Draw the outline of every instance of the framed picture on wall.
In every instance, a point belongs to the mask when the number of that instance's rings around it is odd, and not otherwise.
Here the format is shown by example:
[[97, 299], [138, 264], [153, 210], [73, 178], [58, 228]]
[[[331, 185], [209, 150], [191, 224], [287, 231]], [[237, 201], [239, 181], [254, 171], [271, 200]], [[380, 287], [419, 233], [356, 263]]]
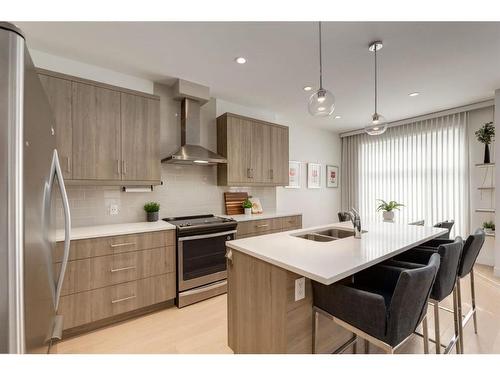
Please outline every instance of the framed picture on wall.
[[327, 177], [326, 182], [327, 180], [327, 187], [332, 188], [338, 188], [339, 180], [339, 166], [327, 165], [326, 168], [326, 173]]
[[301, 176], [300, 169], [300, 162], [296, 161], [289, 161], [289, 182], [288, 186], [285, 187], [288, 188], [293, 188], [297, 189], [300, 188], [300, 180]]
[[307, 187], [311, 189], [316, 188], [320, 188], [321, 186], [321, 164], [313, 163], [308, 163], [307, 168], [308, 176], [307, 183]]

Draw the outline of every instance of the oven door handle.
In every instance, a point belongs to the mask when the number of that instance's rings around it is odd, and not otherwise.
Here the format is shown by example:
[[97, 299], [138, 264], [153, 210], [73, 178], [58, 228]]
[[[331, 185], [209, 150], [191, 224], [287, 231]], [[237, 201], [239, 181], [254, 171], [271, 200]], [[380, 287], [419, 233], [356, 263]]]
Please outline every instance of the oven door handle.
[[202, 235], [197, 235], [185, 237], [179, 237], [178, 240], [180, 242], [192, 240], [209, 238], [218, 237], [226, 235], [233, 234], [237, 232], [236, 230], [231, 230], [233, 231], [228, 231], [215, 233]]

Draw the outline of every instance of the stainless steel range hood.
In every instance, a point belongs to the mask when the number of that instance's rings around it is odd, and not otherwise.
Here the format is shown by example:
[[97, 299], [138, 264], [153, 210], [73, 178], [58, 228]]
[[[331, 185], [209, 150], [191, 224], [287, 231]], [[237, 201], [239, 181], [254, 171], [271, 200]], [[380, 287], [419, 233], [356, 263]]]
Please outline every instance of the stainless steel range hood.
[[181, 80], [179, 80], [174, 87], [174, 94], [175, 98], [181, 99], [181, 147], [176, 152], [161, 161], [166, 163], [187, 164], [212, 165], [222, 163], [228, 163], [226, 158], [211, 151], [200, 145], [200, 135], [201, 131], [200, 114], [200, 107], [209, 100], [208, 87]]

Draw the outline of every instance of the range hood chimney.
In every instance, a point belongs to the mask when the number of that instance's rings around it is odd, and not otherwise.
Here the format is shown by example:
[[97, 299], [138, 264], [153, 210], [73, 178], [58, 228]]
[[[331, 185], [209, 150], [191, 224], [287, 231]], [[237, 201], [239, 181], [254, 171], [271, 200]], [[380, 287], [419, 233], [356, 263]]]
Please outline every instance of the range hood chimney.
[[161, 161], [166, 163], [187, 164], [212, 165], [222, 163], [228, 163], [226, 158], [211, 151], [200, 145], [201, 124], [200, 121], [200, 107], [209, 100], [209, 88], [205, 86], [182, 80], [178, 80], [174, 86], [174, 98], [181, 100], [181, 147], [176, 152]]

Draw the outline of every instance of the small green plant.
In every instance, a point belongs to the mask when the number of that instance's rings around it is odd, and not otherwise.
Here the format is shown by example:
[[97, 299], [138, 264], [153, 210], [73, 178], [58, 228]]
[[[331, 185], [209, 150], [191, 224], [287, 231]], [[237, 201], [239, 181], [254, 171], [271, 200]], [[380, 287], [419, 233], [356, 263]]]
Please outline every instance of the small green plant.
[[156, 202], [147, 202], [144, 206], [144, 210], [149, 213], [152, 212], [158, 212], [160, 208], [160, 204]]
[[489, 122], [487, 123], [486, 123], [478, 130], [475, 133], [476, 136], [478, 141], [484, 144], [489, 145], [494, 140], [495, 134], [495, 129], [493, 123], [494, 122]]
[[399, 209], [400, 207], [404, 207], [404, 205], [395, 201], [391, 201], [387, 202], [383, 200], [379, 199], [376, 199], [380, 202], [381, 202], [377, 207], [377, 211], [383, 211], [390, 212], [396, 209], [400, 210]]
[[490, 230], [495, 231], [495, 223], [492, 221], [488, 221], [483, 223], [483, 228], [486, 229], [492, 229]]
[[247, 198], [244, 202], [243, 200], [242, 207], [245, 208], [252, 208], [252, 206], [253, 206], [251, 201]]

